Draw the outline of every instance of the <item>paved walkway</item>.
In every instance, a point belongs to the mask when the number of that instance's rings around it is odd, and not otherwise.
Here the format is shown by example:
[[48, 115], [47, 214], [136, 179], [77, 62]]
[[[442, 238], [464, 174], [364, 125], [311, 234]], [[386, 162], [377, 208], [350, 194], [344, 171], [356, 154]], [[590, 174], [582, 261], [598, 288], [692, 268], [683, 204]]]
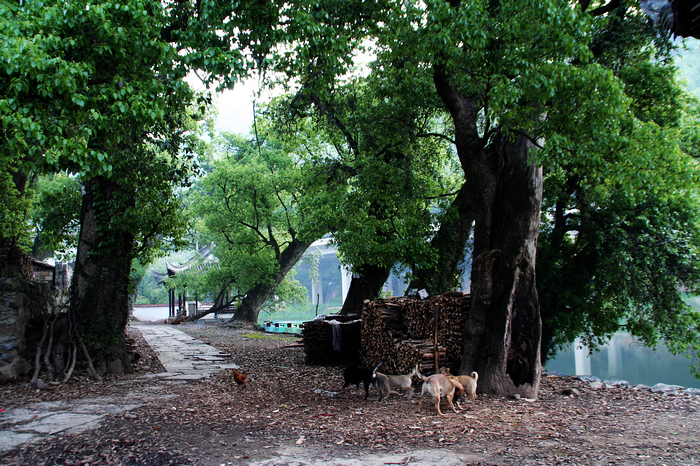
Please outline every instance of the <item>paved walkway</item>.
[[238, 365], [226, 362], [225, 358], [230, 358], [230, 354], [221, 353], [217, 348], [202, 342], [179, 330], [174, 325], [156, 325], [149, 323], [132, 323], [131, 326], [138, 328], [147, 342], [156, 353], [167, 372], [145, 376], [163, 378], [171, 380], [196, 380], [208, 377], [212, 374], [224, 369], [239, 369]]
[[[98, 427], [107, 415], [124, 414], [143, 405], [149, 400], [170, 398], [175, 395], [161, 395], [156, 384], [152, 386], [143, 386], [134, 392], [127, 392], [117, 397], [101, 397], [81, 399], [70, 402], [51, 402], [37, 403], [19, 408], [9, 409], [0, 412], [0, 452], [4, 452], [20, 445], [36, 441], [60, 433], [78, 433], [88, 429]], [[167, 372], [156, 374], [149, 374], [141, 377], [148, 378], [157, 378], [167, 381], [197, 380], [205, 378], [223, 369], [239, 367], [235, 364], [224, 362], [229, 355], [188, 335], [171, 325], [146, 323], [132, 323], [131, 325], [138, 328], [148, 343], [157, 354]]]

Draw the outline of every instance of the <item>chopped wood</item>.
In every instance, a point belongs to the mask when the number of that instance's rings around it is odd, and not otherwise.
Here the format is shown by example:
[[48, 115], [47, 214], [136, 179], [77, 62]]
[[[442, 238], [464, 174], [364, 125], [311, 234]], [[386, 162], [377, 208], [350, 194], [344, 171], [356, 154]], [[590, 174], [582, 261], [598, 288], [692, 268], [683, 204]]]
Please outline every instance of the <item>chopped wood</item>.
[[[399, 297], [364, 302], [361, 319], [339, 315], [331, 315], [304, 324], [302, 330], [302, 341], [305, 351], [306, 364], [344, 364], [357, 362], [372, 367], [383, 360], [382, 372], [397, 374], [409, 373], [418, 361], [423, 371], [437, 370], [436, 365], [449, 367], [456, 372], [461, 361], [463, 345], [461, 335], [469, 309], [469, 296], [454, 291], [422, 300]], [[334, 339], [333, 320], [339, 325], [340, 343], [333, 344]], [[437, 334], [436, 329], [436, 311], [437, 315]]]
[[[305, 351], [305, 363], [310, 364], [324, 364], [357, 363], [359, 359], [361, 339], [360, 332], [360, 320], [350, 320], [349, 316], [330, 315], [322, 319], [305, 322], [302, 328], [302, 341]], [[338, 326], [339, 334], [334, 335], [334, 321]], [[334, 346], [334, 337], [336, 340]]]
[[[383, 359], [382, 372], [398, 374], [407, 373], [419, 362], [423, 371], [436, 370], [434, 357], [438, 356], [437, 364], [457, 372], [462, 354], [461, 330], [465, 325], [470, 303], [469, 296], [454, 291], [422, 300], [403, 297], [364, 303], [362, 318], [362, 344], [360, 361], [367, 366], [372, 366]], [[437, 306], [437, 334], [435, 323]], [[435, 350], [437, 336], [437, 354]]]

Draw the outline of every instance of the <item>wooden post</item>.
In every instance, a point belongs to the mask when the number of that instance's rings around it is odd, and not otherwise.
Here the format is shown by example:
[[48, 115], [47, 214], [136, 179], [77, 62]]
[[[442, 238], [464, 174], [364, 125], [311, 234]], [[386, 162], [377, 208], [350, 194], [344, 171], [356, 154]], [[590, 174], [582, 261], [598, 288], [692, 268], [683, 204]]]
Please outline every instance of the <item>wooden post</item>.
[[436, 304], [434, 314], [434, 368], [436, 373], [437, 373], [439, 366], [438, 338], [439, 316], [439, 306]]
[[170, 289], [168, 293], [169, 299], [169, 317], [171, 317], [175, 316], [175, 293], [174, 289]]

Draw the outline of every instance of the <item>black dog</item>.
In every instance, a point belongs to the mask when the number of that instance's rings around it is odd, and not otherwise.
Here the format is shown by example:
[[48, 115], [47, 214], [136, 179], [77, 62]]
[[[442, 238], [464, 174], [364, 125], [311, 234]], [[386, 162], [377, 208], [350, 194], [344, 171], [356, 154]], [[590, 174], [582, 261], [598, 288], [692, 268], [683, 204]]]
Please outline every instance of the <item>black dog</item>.
[[359, 367], [356, 365], [350, 365], [345, 368], [344, 373], [344, 382], [343, 389], [347, 388], [350, 385], [354, 385], [359, 387], [360, 382], [364, 385], [365, 393], [365, 401], [368, 397], [369, 386], [373, 385], [379, 394], [379, 401], [382, 401], [382, 393], [379, 387], [378, 380], [376, 374], [377, 369], [384, 363], [381, 360], [373, 370], [365, 367]]

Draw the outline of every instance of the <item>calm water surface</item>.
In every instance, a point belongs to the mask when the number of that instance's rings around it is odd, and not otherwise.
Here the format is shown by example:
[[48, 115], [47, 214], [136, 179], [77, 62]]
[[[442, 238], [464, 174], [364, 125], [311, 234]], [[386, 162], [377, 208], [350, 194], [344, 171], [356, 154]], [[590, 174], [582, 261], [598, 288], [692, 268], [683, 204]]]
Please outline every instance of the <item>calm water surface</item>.
[[691, 388], [700, 388], [700, 381], [690, 373], [691, 360], [682, 355], [673, 355], [665, 346], [661, 346], [655, 351], [649, 348], [645, 348], [626, 333], [618, 333], [613, 338], [611, 342], [589, 356], [587, 348], [581, 348], [574, 344], [571, 349], [559, 353], [554, 360], [548, 362], [545, 366], [545, 370], [561, 372], [572, 375], [592, 375], [604, 380], [624, 380], [634, 385], [641, 384], [652, 386], [658, 383], [663, 383]]

